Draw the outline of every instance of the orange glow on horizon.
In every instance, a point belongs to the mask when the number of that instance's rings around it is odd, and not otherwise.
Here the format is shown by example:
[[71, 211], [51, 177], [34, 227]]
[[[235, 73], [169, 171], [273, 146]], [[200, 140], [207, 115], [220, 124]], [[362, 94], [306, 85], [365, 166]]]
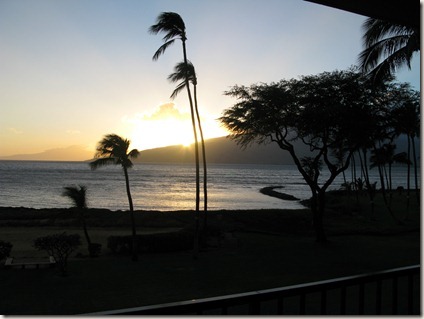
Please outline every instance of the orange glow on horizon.
[[[194, 142], [194, 136], [190, 114], [180, 112], [173, 103], [162, 104], [153, 114], [139, 114], [132, 118], [124, 120], [132, 128], [129, 128], [128, 137], [131, 141], [131, 147], [140, 150], [158, 148], [173, 145], [180, 145], [184, 147], [190, 147]], [[208, 118], [202, 118], [202, 128], [205, 140], [211, 138], [229, 135], [227, 131], [220, 127], [219, 123], [214, 119]], [[197, 137], [200, 142], [200, 135], [198, 131]]]

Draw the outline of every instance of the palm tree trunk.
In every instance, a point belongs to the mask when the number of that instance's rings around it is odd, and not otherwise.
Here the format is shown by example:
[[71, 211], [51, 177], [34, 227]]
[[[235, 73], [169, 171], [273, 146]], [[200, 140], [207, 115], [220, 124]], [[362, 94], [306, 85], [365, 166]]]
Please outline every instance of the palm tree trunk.
[[132, 259], [133, 261], [137, 261], [138, 259], [137, 246], [136, 233], [135, 218], [134, 214], [133, 203], [131, 195], [129, 181], [128, 172], [126, 167], [123, 167], [125, 178], [126, 186], [126, 190], [129, 203], [131, 221], [132, 229]]
[[[355, 191], [356, 201], [357, 205], [359, 205], [359, 191], [357, 181], [356, 167], [356, 163], [355, 156], [352, 156], [352, 162], [351, 160], [352, 165], [351, 170], [352, 181], [352, 185], [355, 187]], [[358, 152], [359, 154], [359, 151]]]
[[[190, 88], [189, 83], [189, 79], [187, 76], [185, 80], [190, 106], [191, 115], [193, 131], [195, 142], [195, 154], [196, 176], [196, 199], [195, 222], [194, 247], [193, 259], [197, 259], [199, 250], [199, 219], [200, 197], [200, 187], [199, 156], [198, 141], [194, 110], [193, 102]], [[186, 50], [185, 39], [182, 39], [184, 63], [188, 65], [187, 55]]]
[[[407, 209], [406, 214], [410, 213], [409, 212], [410, 202], [410, 168], [411, 164], [410, 157], [411, 141], [409, 133], [407, 137], [408, 138], [407, 151], [408, 164], [407, 169]], [[405, 218], [407, 218], [406, 216]]]
[[315, 196], [315, 203], [313, 211], [313, 224], [315, 232], [316, 242], [321, 243], [325, 243], [327, 242], [327, 238], [324, 230], [323, 221], [325, 209], [325, 191], [319, 190]]
[[414, 137], [415, 136], [411, 135], [412, 145], [413, 158], [414, 162], [413, 163], [414, 167], [414, 171], [415, 187], [417, 203], [421, 202], [420, 201], [420, 195], [418, 189], [418, 177], [417, 164], [416, 149], [415, 144]]
[[195, 109], [198, 125], [200, 136], [202, 149], [203, 171], [203, 180], [204, 202], [204, 213], [205, 211], [204, 220], [204, 226], [203, 224], [204, 229], [206, 229], [207, 223], [207, 205], [208, 201], [207, 190], [207, 166], [206, 153], [205, 144], [201, 122], [199, 113], [198, 109], [197, 96], [197, 87], [198, 86], [194, 85], [194, 95]]
[[80, 211], [80, 219], [83, 227], [84, 235], [86, 239], [88, 247], [90, 257], [92, 257], [91, 246], [91, 240], [89, 236], [88, 232], [84, 215], [84, 209], [83, 209], [81, 210]]
[[361, 168], [367, 188], [367, 192], [369, 196], [371, 208], [371, 219], [374, 219], [375, 205], [374, 201], [375, 193], [375, 189], [373, 189], [373, 187], [370, 182], [368, 169], [367, 158], [367, 149], [365, 148], [364, 147], [362, 151], [363, 159], [362, 158], [361, 153], [359, 153], [360, 161]]

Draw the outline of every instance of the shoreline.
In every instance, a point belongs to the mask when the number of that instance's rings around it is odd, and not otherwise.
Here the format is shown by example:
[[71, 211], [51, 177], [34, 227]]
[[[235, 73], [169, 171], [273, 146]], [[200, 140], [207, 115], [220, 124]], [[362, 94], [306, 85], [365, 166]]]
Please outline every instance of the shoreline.
[[300, 201], [300, 199], [292, 195], [285, 193], [274, 191], [274, 189], [281, 189], [285, 187], [283, 186], [270, 186], [262, 188], [258, 191], [262, 194], [267, 195], [271, 197], [278, 198], [283, 200], [294, 201]]

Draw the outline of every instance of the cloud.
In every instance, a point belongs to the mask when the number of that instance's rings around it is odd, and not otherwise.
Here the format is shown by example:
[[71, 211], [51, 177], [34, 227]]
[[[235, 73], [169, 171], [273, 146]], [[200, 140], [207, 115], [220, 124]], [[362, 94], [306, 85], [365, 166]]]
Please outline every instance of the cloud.
[[132, 115], [125, 115], [120, 119], [124, 123], [138, 124], [141, 122], [145, 123], [148, 122], [153, 122], [170, 120], [187, 121], [191, 121], [191, 116], [189, 112], [182, 112], [176, 107], [174, 103], [170, 102], [170, 103], [161, 104], [151, 112], [147, 112], [139, 113]]
[[8, 127], [8, 131], [12, 133], [17, 135], [21, 134], [25, 133], [24, 132], [20, 130], [13, 127], [9, 128]]
[[154, 113], [150, 114], [145, 114], [142, 116], [142, 120], [157, 120], [174, 119], [183, 120], [190, 119], [190, 114], [181, 112], [175, 105], [174, 103], [167, 103], [161, 105], [156, 109]]

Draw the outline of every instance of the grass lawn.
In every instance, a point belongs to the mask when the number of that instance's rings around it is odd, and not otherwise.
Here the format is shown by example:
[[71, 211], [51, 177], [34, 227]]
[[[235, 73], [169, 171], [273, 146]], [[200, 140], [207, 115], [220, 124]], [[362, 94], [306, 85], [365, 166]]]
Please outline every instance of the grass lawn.
[[[329, 243], [315, 244], [308, 210], [230, 211], [211, 212], [209, 222], [232, 232], [238, 241], [225, 241], [221, 247], [208, 250], [200, 253], [198, 260], [193, 260], [191, 252], [155, 253], [141, 255], [138, 262], [132, 262], [129, 256], [115, 256], [110, 254], [106, 247], [106, 238], [111, 235], [129, 234], [130, 230], [123, 221], [113, 223], [109, 212], [100, 212], [96, 218], [105, 217], [102, 222], [111, 219], [111, 225], [98, 226], [92, 218], [89, 230], [93, 240], [103, 245], [102, 254], [99, 258], [73, 257], [69, 263], [69, 276], [61, 277], [56, 269], [0, 269], [0, 313], [10, 315], [64, 315], [85, 313], [200, 298], [283, 286], [411, 265], [420, 264], [420, 207], [414, 202], [403, 224], [396, 224], [380, 204], [373, 217], [368, 214], [365, 197], [361, 210], [353, 209], [348, 200], [333, 198], [330, 202], [326, 220]], [[12, 256], [40, 256], [31, 245], [32, 239], [56, 232], [83, 233], [72, 221], [72, 214], [54, 211], [30, 213], [21, 209], [21, 215], [34, 226], [25, 225], [17, 212], [13, 222], [7, 209], [0, 209], [0, 239], [13, 242]], [[190, 221], [191, 212], [154, 212], [157, 215], [139, 214], [138, 224], [145, 232], [164, 231], [178, 228]], [[397, 201], [396, 216], [403, 219], [405, 213], [400, 196]], [[67, 218], [51, 220], [51, 215], [65, 214]], [[166, 220], [165, 227], [159, 227], [160, 223], [155, 218]], [[34, 220], [43, 215], [42, 226]], [[121, 218], [125, 212], [115, 213], [116, 218]], [[86, 255], [83, 247], [79, 252]]]

